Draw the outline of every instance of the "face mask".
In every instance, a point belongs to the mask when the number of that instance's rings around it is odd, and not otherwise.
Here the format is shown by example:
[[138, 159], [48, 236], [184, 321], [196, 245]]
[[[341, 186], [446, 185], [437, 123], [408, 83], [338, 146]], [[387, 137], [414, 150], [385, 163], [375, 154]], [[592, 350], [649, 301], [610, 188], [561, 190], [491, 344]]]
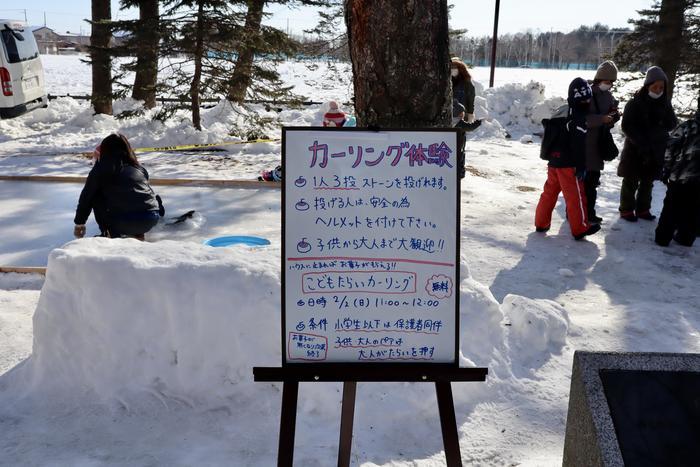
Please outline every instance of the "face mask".
[[605, 92], [610, 90], [612, 86], [608, 84], [601, 84], [598, 86], [600, 90]]
[[459, 75], [459, 73], [457, 69], [452, 69], [451, 72], [451, 76], [455, 78]]
[[659, 94], [649, 91], [648, 94], [652, 99], [656, 99], [660, 98], [663, 94], [664, 93], [659, 93]]

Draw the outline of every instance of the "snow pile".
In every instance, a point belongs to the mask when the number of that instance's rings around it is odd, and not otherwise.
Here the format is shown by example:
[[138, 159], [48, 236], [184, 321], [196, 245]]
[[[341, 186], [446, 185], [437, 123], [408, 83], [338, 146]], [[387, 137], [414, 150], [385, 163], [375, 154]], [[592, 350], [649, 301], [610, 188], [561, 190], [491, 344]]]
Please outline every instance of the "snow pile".
[[[141, 110], [142, 112], [123, 118], [105, 115], [94, 115], [88, 101], [81, 101], [71, 98], [60, 98], [50, 102], [49, 108], [36, 110], [18, 118], [9, 120], [0, 120], [0, 142], [7, 141], [7, 147], [11, 153], [41, 153], [45, 155], [60, 153], [91, 151], [110, 132], [120, 132], [126, 134], [133, 147], [156, 147], [193, 144], [207, 144], [240, 140], [248, 137], [271, 136], [276, 138], [278, 131], [270, 127], [266, 130], [271, 134], [262, 134], [253, 120], [261, 118], [274, 123], [279, 115], [256, 104], [249, 109], [224, 101], [210, 108], [201, 110], [203, 131], [199, 131], [194, 128], [189, 110], [179, 110], [167, 120], [161, 121], [154, 119], [161, 107], [148, 110], [141, 109], [141, 103], [130, 98], [113, 102], [115, 115], [127, 111]], [[297, 121], [287, 122], [287, 124], [308, 124], [309, 118], [297, 117]]]
[[[253, 249], [245, 247], [218, 249], [187, 243], [164, 241], [153, 244], [128, 239], [118, 240], [91, 238], [69, 243], [51, 253], [46, 280], [34, 318], [34, 344], [32, 357], [21, 369], [21, 386], [35, 391], [94, 398], [100, 401], [127, 401], [136, 394], [144, 392], [196, 403], [221, 399], [239, 393], [251, 395], [254, 391], [251, 367], [263, 365], [278, 365], [281, 360], [279, 344], [280, 306], [279, 250], [273, 248]], [[475, 281], [463, 262], [461, 292], [461, 365], [491, 366], [493, 377], [508, 378], [508, 345], [503, 321], [506, 314], [516, 330], [526, 319], [532, 327], [511, 335], [515, 340], [511, 345], [523, 359], [547, 358], [546, 352], [558, 350], [548, 342], [561, 343], [566, 337], [566, 327], [552, 317], [552, 304], [510, 297], [502, 309], [487, 287]]]
[[[542, 83], [531, 81], [527, 84], [511, 83], [495, 88], [491, 88], [484, 91], [484, 95], [487, 107], [478, 113], [483, 115], [485, 110], [488, 116], [496, 120], [504, 127], [508, 128], [509, 132], [526, 133], [533, 133], [541, 130], [541, 120], [551, 115], [555, 109], [565, 102], [562, 97], [545, 98], [545, 87]], [[483, 102], [478, 103], [483, 108]]]
[[514, 368], [538, 368], [548, 360], [552, 354], [559, 354], [565, 344], [569, 326], [569, 319], [566, 310], [555, 302], [544, 300], [537, 300], [515, 295], [506, 295], [502, 307], [504, 313], [510, 322], [510, 328], [508, 339]]
[[31, 388], [42, 391], [77, 392], [82, 396], [96, 396], [98, 400], [128, 399], [133, 393], [147, 391], [184, 399], [202, 400], [225, 396], [236, 391], [239, 383], [252, 380], [251, 366], [279, 363], [279, 279], [272, 268], [266, 267], [276, 259], [270, 250], [241, 248], [225, 250], [169, 241], [151, 244], [128, 239], [116, 240], [94, 238], [72, 242], [50, 254], [47, 277], [34, 318], [34, 344], [32, 357], [25, 368]]

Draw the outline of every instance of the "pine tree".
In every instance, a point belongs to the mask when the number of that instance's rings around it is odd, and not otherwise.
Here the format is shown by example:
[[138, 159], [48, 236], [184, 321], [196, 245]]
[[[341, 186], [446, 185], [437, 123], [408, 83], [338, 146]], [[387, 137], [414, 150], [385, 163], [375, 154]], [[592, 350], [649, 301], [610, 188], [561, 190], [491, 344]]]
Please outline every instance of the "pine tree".
[[137, 100], [143, 100], [145, 108], [149, 109], [156, 106], [156, 94], [158, 70], [159, 44], [160, 40], [159, 25], [159, 0], [122, 0], [121, 8], [139, 7], [139, 19], [135, 24], [129, 45], [136, 51], [135, 76], [132, 93], [132, 97]]
[[111, 20], [111, 9], [110, 0], [92, 0], [91, 41], [90, 51], [92, 70], [92, 96], [91, 100], [96, 114], [112, 114], [112, 90], [111, 67], [111, 57], [109, 51], [112, 32], [110, 24]]
[[628, 21], [634, 26], [634, 30], [623, 38], [614, 53], [614, 59], [620, 66], [638, 69], [651, 65], [658, 65], [665, 71], [669, 79], [668, 88], [669, 98], [673, 93], [674, 85], [678, 74], [689, 73], [700, 73], [699, 62], [700, 49], [698, 23], [700, 0], [662, 0], [654, 3], [650, 9], [638, 11], [642, 18]]
[[235, 45], [237, 56], [226, 96], [229, 101], [241, 104], [249, 93], [253, 99], [274, 100], [285, 95], [291, 88], [283, 86], [278, 73], [269, 65], [263, 64], [277, 61], [280, 56], [289, 56], [298, 52], [299, 44], [277, 28], [262, 25], [265, 6], [274, 3], [292, 6], [301, 5], [328, 7], [339, 4], [339, 0], [246, 0], [247, 8], [245, 24], [238, 40]]
[[262, 44], [261, 29], [265, 0], [248, 0], [246, 17], [242, 37], [238, 45], [238, 52], [237, 57], [227, 93], [227, 99], [232, 102], [242, 104], [245, 98], [253, 76], [253, 72], [252, 68], [255, 54]]
[[305, 56], [320, 57], [330, 57], [348, 62], [350, 58], [349, 54], [347, 30], [344, 24], [344, 0], [328, 0], [325, 8], [318, 11], [319, 20], [316, 26], [310, 29], [304, 30], [305, 34], [313, 37], [310, 39], [305, 37], [304, 41], [301, 45], [302, 52]]
[[184, 100], [188, 101], [194, 127], [201, 131], [201, 122], [200, 109], [203, 96], [224, 95], [234, 62], [233, 44], [240, 33], [243, 14], [234, 8], [234, 2], [223, 0], [170, 0], [165, 2], [167, 8], [161, 20], [161, 29], [163, 36], [161, 52], [169, 64], [170, 79], [169, 86]]
[[354, 78], [355, 108], [359, 126], [371, 126], [405, 128], [428, 127], [449, 127], [451, 122], [451, 103], [448, 9], [446, 0], [426, 0], [410, 2], [403, 0], [346, 0], [345, 11]]

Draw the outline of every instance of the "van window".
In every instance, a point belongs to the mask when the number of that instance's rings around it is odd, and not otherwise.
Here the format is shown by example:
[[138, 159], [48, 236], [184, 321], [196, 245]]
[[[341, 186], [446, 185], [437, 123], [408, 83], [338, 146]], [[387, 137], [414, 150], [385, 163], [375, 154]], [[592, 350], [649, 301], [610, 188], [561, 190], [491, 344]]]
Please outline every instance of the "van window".
[[7, 28], [0, 30], [0, 35], [9, 63], [17, 63], [39, 57], [38, 49], [33, 34], [29, 30], [22, 32]]

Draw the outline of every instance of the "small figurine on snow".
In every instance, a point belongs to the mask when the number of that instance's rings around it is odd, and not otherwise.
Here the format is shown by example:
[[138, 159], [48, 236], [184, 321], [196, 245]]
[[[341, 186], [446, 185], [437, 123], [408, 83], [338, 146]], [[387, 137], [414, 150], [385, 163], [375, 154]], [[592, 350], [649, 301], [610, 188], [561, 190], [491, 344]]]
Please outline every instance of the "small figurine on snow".
[[328, 104], [328, 109], [325, 113], [323, 117], [323, 127], [342, 127], [346, 122], [346, 115], [339, 107], [338, 103], [335, 101], [330, 101]]
[[356, 120], [354, 116], [346, 114], [342, 109], [341, 111], [339, 104], [335, 101], [330, 101], [323, 106], [327, 109], [324, 113], [322, 123], [324, 127], [352, 127], [356, 126]]
[[264, 170], [258, 178], [258, 181], [264, 181], [281, 182], [282, 178], [282, 166], [278, 165], [274, 170]]

